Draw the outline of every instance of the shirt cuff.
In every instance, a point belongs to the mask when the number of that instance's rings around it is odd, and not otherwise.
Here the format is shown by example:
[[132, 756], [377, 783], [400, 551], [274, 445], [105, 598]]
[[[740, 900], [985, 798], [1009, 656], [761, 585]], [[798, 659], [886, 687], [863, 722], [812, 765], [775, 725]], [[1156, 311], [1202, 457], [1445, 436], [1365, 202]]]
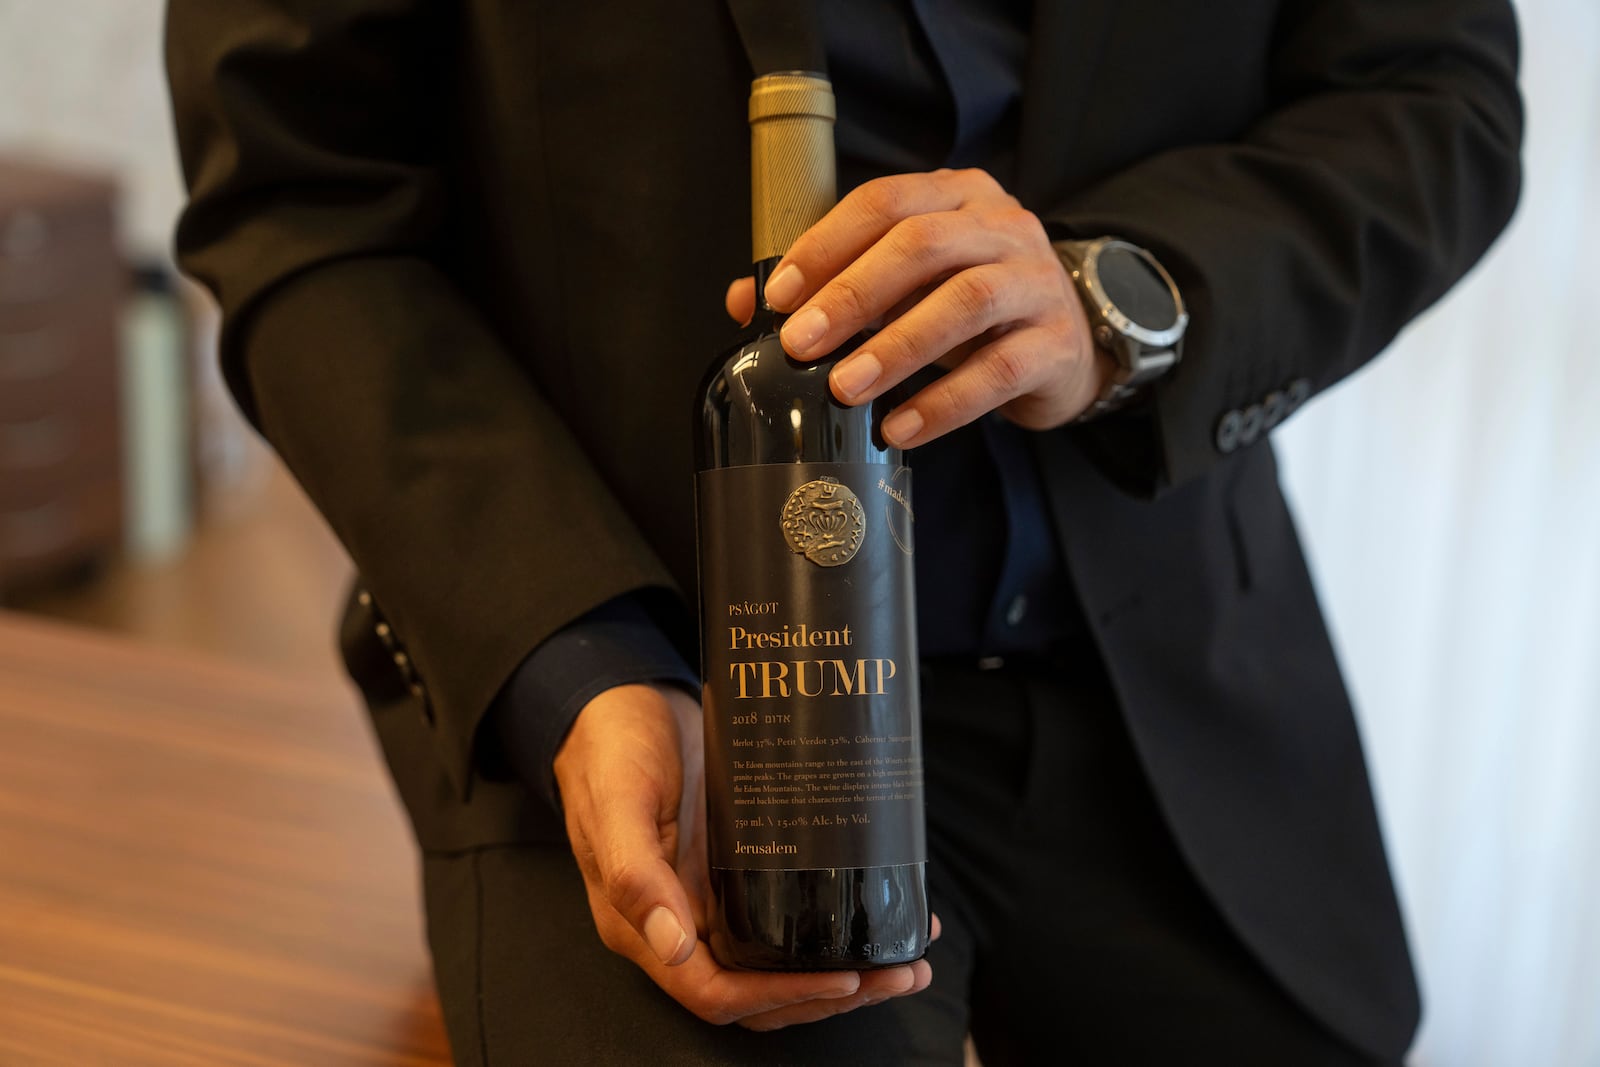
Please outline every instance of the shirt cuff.
[[603, 604], [555, 633], [532, 651], [516, 669], [490, 708], [491, 736], [498, 737], [507, 762], [520, 778], [553, 807], [559, 808], [559, 796], [553, 772], [553, 761], [579, 711], [592, 699], [609, 688], [625, 684], [666, 683], [679, 685], [699, 699], [700, 680], [648, 613], [637, 594], [626, 594]]

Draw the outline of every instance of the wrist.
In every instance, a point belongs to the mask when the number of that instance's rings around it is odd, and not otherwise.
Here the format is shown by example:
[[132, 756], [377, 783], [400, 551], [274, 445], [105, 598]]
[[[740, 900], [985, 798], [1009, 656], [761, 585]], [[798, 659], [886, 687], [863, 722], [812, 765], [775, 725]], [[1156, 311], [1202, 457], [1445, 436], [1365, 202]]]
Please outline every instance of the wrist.
[[653, 685], [646, 683], [629, 683], [605, 689], [583, 704], [560, 743], [551, 762], [551, 769], [559, 795], [566, 796], [596, 767], [610, 764], [617, 745], [642, 744], [646, 750], [659, 749], [669, 736], [677, 733], [676, 721], [665, 701]]
[[605, 689], [586, 702], [578, 712], [555, 754], [552, 765], [558, 784], [565, 769], [580, 762], [588, 751], [626, 735], [657, 741], [665, 733], [675, 734], [681, 748], [690, 743], [700, 744], [700, 704], [680, 686], [663, 682], [641, 682], [622, 684]]
[[1095, 396], [1073, 421], [1086, 422], [1125, 407], [1144, 398], [1155, 382], [1179, 363], [1188, 316], [1176, 283], [1150, 252], [1121, 239], [1105, 237], [1085, 241], [1063, 240], [1053, 244], [1076, 289], [1089, 323], [1089, 337], [1095, 349], [1097, 370], [1101, 371]]

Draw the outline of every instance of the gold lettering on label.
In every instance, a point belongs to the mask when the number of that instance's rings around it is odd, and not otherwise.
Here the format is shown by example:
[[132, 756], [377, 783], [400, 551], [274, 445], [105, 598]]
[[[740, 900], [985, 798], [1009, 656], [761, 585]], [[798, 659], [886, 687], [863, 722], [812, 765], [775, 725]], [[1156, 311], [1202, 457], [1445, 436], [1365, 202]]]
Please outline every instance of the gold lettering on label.
[[[835, 670], [835, 684], [832, 696], [850, 695], [854, 692], [866, 692], [866, 660], [857, 660], [854, 673], [848, 668], [842, 660], [832, 660]], [[856, 683], [852, 689], [852, 681]], [[841, 685], [844, 690], [840, 692]]]
[[[761, 663], [763, 696], [769, 698], [775, 695], [785, 697], [790, 696], [786, 680], [788, 673], [788, 664], [776, 661], [764, 661]], [[777, 692], [772, 691], [775, 683], [777, 687]]]
[[738, 684], [738, 693], [736, 699], [745, 699], [749, 698], [748, 682], [753, 675], [756, 664], [747, 662], [735, 662], [730, 664], [730, 679], [736, 680]]
[[[820, 661], [796, 661], [795, 666], [796, 689], [800, 696], [809, 697], [816, 697], [822, 695], [823, 689], [823, 674]], [[815, 689], [808, 689], [806, 683], [806, 668], [813, 665], [817, 667], [817, 684]]]
[[750, 631], [741, 626], [729, 626], [729, 649], [733, 651], [773, 648], [794, 648], [850, 646], [852, 642], [850, 626], [846, 625], [838, 629], [820, 629], [801, 623], [793, 627], [786, 625], [779, 631], [760, 632]]
[[[877, 691], [880, 695], [885, 692], [885, 682], [887, 678], [894, 678], [896, 671], [894, 661], [890, 659], [876, 659], [875, 662], [877, 677]], [[888, 667], [887, 677], [884, 671], [885, 663]]]
[[836, 659], [816, 660], [735, 662], [729, 665], [729, 679], [736, 685], [735, 699], [764, 699], [787, 698], [793, 695], [810, 698], [823, 696], [838, 697], [887, 695], [887, 682], [897, 676], [897, 664], [890, 658], [864, 658], [850, 661]]

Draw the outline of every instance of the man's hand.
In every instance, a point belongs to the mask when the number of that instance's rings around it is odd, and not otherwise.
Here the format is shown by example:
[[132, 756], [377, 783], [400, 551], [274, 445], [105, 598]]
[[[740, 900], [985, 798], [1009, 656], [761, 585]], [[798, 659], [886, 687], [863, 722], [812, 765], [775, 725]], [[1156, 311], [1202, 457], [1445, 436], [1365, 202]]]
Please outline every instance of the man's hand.
[[613, 951], [637, 964], [666, 992], [700, 1018], [718, 1024], [733, 1022], [762, 1031], [823, 1019], [871, 1003], [920, 991], [932, 980], [927, 961], [878, 971], [780, 974], [729, 971], [713, 960], [706, 940], [707, 865], [704, 844], [704, 789], [700, 707], [692, 697], [670, 686], [627, 685], [604, 691], [582, 709], [554, 762], [571, 844], [584, 878], [591, 910], [602, 941]]
[[[885, 326], [830, 372], [831, 389], [840, 400], [853, 405], [869, 402], [926, 365], [937, 363], [951, 371], [901, 404], [883, 423], [883, 435], [902, 448], [922, 444], [996, 409], [1026, 429], [1051, 429], [1075, 417], [1095, 399], [1112, 367], [1110, 358], [1094, 350], [1081, 300], [1039, 221], [981, 169], [883, 177], [856, 188], [797, 241], [767, 281], [766, 296], [776, 310], [794, 312], [781, 331], [784, 347], [796, 359], [822, 358], [857, 332], [880, 320]], [[729, 314], [746, 322], [754, 308], [753, 282], [747, 277], [732, 284], [726, 297]]]

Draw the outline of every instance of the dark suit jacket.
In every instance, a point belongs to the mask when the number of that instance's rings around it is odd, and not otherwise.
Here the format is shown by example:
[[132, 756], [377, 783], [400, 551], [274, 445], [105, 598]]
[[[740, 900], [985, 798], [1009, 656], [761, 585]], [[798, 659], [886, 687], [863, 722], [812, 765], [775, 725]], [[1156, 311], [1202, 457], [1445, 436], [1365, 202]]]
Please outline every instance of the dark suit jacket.
[[[283, 456], [353, 555], [374, 601], [347, 618], [347, 644], [424, 849], [560, 834], [559, 824], [475, 746], [483, 710], [524, 654], [557, 628], [616, 595], [642, 588], [691, 657], [694, 623], [679, 591], [694, 587], [689, 398], [709, 356], [729, 337], [722, 288], [748, 266], [747, 63], [721, 0], [445, 3], [432, 0], [172, 0], [168, 57], [191, 201], [178, 233], [181, 261], [223, 304], [225, 371], [243, 407]], [[1144, 762], [1186, 857], [1245, 942], [1310, 1010], [1365, 1048], [1393, 1056], [1408, 1043], [1419, 1009], [1355, 726], [1259, 422], [1285, 411], [1285, 394], [1326, 389], [1372, 356], [1475, 261], [1507, 220], [1516, 197], [1521, 125], [1513, 18], [1506, 0], [1241, 0], [1228, 4], [1040, 2], [1027, 80], [1016, 193], [1059, 234], [1120, 234], [1153, 248], [1179, 282], [1193, 314], [1185, 358], [1145, 415], [1037, 435], [1065, 557]], [[403, 672], [367, 637], [379, 609], [404, 647]]]

